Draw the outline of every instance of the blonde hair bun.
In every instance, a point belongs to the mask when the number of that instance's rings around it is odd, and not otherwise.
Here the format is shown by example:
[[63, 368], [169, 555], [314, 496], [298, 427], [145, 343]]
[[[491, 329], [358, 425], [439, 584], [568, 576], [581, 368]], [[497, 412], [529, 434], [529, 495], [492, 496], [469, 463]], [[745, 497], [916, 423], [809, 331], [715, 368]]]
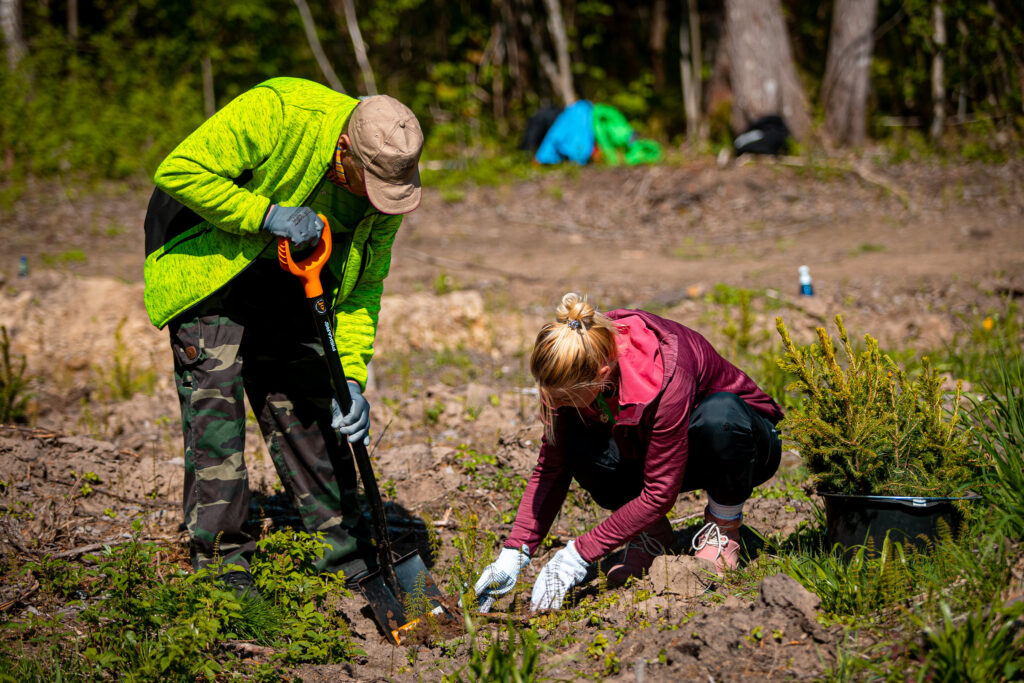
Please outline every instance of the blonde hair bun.
[[568, 292], [562, 296], [561, 300], [556, 310], [556, 321], [560, 323], [565, 324], [571, 321], [578, 321], [583, 325], [584, 329], [588, 329], [593, 326], [596, 312], [594, 308], [587, 302], [586, 298], [574, 292]]

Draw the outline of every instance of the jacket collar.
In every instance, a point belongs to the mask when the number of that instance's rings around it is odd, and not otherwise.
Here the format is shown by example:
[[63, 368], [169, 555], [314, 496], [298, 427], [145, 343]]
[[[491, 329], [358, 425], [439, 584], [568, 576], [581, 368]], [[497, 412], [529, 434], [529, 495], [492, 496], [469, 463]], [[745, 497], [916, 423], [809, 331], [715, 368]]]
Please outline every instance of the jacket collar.
[[336, 146], [345, 124], [358, 104], [360, 100], [338, 93], [330, 99], [324, 111], [323, 121], [319, 134], [318, 143], [315, 152], [315, 161], [325, 174], [333, 159]]
[[645, 409], [663, 393], [674, 373], [678, 356], [678, 341], [675, 335], [662, 328], [657, 317], [640, 310], [620, 309], [607, 313], [608, 317], [617, 322], [621, 328], [619, 346], [619, 369], [620, 375], [618, 424], [634, 425], [639, 423]]

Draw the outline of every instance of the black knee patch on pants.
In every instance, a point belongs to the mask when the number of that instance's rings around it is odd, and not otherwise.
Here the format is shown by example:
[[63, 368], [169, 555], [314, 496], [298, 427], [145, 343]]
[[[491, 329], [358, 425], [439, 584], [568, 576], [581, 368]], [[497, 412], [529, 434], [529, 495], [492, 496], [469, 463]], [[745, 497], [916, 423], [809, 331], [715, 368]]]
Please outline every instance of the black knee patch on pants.
[[[735, 394], [721, 392], [710, 395], [696, 407], [691, 415], [688, 437], [688, 458], [681, 491], [704, 489], [718, 503], [731, 506], [745, 501], [755, 487], [765, 482], [777, 471], [781, 456], [781, 442], [772, 422], [761, 416]], [[573, 415], [562, 433], [564, 455], [574, 478], [602, 508], [615, 510], [641, 494], [644, 481], [644, 459], [623, 457], [611, 435], [613, 429], [606, 425], [587, 425]]]
[[624, 459], [611, 433], [611, 427], [603, 425], [599, 427], [588, 426], [574, 419], [563, 432], [564, 445], [563, 451], [574, 478], [581, 487], [588, 492], [599, 506], [606, 509], [615, 510], [640, 495], [643, 487], [644, 462], [640, 459]]
[[754, 487], [768, 480], [777, 470], [781, 456], [781, 442], [773, 424], [755, 411], [739, 397], [731, 393], [721, 392], [710, 395], [695, 408], [691, 417], [689, 431], [689, 455], [683, 490], [705, 489], [715, 501], [727, 505], [739, 504], [748, 498]]

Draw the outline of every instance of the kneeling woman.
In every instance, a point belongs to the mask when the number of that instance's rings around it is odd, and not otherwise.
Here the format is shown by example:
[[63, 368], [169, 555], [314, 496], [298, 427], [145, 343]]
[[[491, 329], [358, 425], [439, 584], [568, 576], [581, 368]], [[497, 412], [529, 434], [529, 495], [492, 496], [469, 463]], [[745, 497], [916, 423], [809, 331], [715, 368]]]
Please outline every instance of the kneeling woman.
[[638, 310], [616, 310], [602, 315], [576, 293], [563, 295], [555, 322], [542, 326], [531, 357], [531, 371], [539, 389], [546, 429], [538, 460], [520, 503], [514, 526], [497, 560], [485, 568], [475, 586], [481, 612], [489, 610], [495, 599], [513, 589], [518, 575], [549, 530], [574, 478], [600, 506], [614, 511], [609, 517], [559, 550], [537, 576], [530, 603], [533, 609], [559, 608], [567, 591], [581, 582], [594, 562], [619, 546], [628, 544], [620, 560], [606, 572], [613, 584], [641, 574], [672, 544], [673, 532], [667, 516], [680, 492], [702, 489], [709, 495], [704, 514], [706, 523], [693, 542], [697, 557], [708, 561], [719, 574], [738, 565], [742, 508], [754, 487], [768, 480], [778, 468], [782, 447], [774, 425], [783, 417], [780, 407], [745, 374], [723, 358], [700, 334], [678, 323]]

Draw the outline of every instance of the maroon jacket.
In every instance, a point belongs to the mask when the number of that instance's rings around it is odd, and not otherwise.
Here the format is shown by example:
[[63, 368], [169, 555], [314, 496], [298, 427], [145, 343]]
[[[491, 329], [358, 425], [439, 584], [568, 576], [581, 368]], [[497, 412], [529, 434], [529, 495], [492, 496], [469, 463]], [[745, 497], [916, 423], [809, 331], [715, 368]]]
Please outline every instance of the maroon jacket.
[[[618, 323], [619, 411], [612, 432], [623, 458], [636, 457], [644, 459], [644, 486], [640, 495], [617, 510], [601, 523], [576, 539], [576, 549], [584, 560], [593, 561], [632, 539], [673, 507], [682, 483], [688, 459], [688, 429], [691, 412], [707, 395], [725, 391], [737, 395], [760, 414], [775, 422], [784, 416], [779, 406], [745, 374], [723, 358], [700, 334], [678, 323], [640, 310], [616, 310], [606, 314]], [[544, 439], [536, 465], [520, 503], [514, 527], [503, 546], [519, 548], [526, 544], [532, 554], [545, 536], [566, 497], [573, 476], [564, 459], [559, 438], [559, 421], [556, 417], [554, 444]], [[597, 424], [599, 415], [593, 408], [580, 411], [584, 423]]]

